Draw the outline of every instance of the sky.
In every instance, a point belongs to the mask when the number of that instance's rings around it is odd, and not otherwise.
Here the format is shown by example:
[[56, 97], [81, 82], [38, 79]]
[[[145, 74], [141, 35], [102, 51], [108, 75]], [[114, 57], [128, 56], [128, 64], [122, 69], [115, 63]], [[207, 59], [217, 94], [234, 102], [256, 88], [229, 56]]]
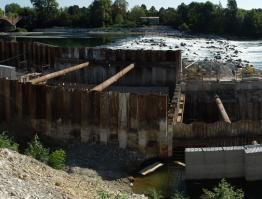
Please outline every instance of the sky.
[[[171, 7], [176, 7], [183, 2], [187, 4], [191, 2], [192, 2], [192, 0], [128, 0], [129, 4], [129, 8], [134, 7], [132, 6], [144, 4], [148, 6], [149, 7], [154, 6], [158, 9], [161, 7], [166, 7], [164, 8]], [[240, 8], [248, 9], [257, 8], [262, 8], [262, 0], [237, 0], [238, 6]], [[73, 5], [86, 6], [86, 7], [93, 1], [91, 0], [76, 0], [72, 1], [66, 0], [57, 0], [61, 8], [62, 7]], [[31, 6], [30, 0], [0, 0], [0, 8], [4, 8], [6, 4], [13, 3], [17, 3], [23, 6]], [[227, 0], [220, 0], [223, 6], [225, 7], [226, 5]], [[218, 0], [208, 0], [216, 4], [220, 1]], [[204, 2], [207, 0], [195, 0], [193, 1], [199, 2]]]

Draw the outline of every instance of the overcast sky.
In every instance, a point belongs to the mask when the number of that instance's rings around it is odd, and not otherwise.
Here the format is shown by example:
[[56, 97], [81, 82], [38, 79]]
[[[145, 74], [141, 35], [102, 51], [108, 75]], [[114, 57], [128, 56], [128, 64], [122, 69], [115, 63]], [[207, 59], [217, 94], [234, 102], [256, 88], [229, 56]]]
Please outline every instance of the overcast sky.
[[[156, 8], [165, 7], [176, 7], [183, 2], [187, 4], [193, 1], [191, 0], [129, 0], [129, 7], [132, 7], [136, 5], [146, 4], [150, 8], [153, 4]], [[258, 8], [262, 8], [262, 0], [237, 0], [238, 3], [238, 7], [247, 9]], [[93, 1], [91, 0], [76, 0], [72, 1], [66, 0], [56, 0], [58, 1], [60, 6], [63, 7], [73, 5], [86, 6], [86, 7]], [[30, 0], [0, 0], [0, 8], [4, 8], [6, 4], [13, 3], [17, 3], [23, 6], [31, 6]], [[220, 0], [224, 7], [226, 4], [227, 0]], [[218, 0], [209, 0], [214, 3], [218, 3], [220, 1]], [[207, 0], [194, 0], [197, 2], [204, 2]]]

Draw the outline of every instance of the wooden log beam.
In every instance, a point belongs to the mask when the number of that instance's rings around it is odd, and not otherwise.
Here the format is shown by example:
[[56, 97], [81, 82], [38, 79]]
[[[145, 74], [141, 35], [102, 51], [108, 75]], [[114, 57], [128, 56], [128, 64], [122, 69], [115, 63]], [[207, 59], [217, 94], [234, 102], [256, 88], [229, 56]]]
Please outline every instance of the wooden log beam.
[[88, 66], [89, 66], [89, 62], [87, 62], [82, 64], [81, 64], [67, 68], [56, 72], [45, 75], [37, 78], [30, 81], [30, 83], [34, 84], [38, 84], [54, 78], [65, 75], [72, 72], [79, 70]]
[[231, 121], [227, 113], [221, 100], [217, 94], [215, 97], [217, 105], [223, 119], [226, 123], [230, 123], [231, 125]]
[[124, 76], [133, 69], [134, 69], [135, 65], [133, 64], [131, 64], [129, 65], [115, 75], [108, 79], [102, 83], [98, 85], [92, 89], [90, 90], [92, 91], [96, 91], [100, 92], [104, 90]]

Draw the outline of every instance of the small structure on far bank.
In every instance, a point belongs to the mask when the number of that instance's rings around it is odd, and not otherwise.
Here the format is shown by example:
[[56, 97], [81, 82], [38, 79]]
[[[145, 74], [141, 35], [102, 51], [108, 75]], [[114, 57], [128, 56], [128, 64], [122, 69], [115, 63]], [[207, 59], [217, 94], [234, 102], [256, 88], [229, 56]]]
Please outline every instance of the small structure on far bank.
[[140, 17], [140, 19], [142, 23], [142, 24], [147, 25], [159, 25], [160, 23], [159, 17]]

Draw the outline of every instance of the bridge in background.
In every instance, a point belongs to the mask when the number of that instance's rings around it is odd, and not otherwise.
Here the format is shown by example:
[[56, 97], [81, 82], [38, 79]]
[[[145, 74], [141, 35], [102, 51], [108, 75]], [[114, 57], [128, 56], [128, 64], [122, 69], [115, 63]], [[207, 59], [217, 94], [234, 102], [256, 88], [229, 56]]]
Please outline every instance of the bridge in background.
[[16, 16], [7, 17], [9, 16], [3, 16], [1, 17], [0, 18], [0, 23], [3, 22], [4, 22], [10, 25], [15, 27], [16, 29], [16, 24], [23, 18], [19, 16], [14, 17]]

